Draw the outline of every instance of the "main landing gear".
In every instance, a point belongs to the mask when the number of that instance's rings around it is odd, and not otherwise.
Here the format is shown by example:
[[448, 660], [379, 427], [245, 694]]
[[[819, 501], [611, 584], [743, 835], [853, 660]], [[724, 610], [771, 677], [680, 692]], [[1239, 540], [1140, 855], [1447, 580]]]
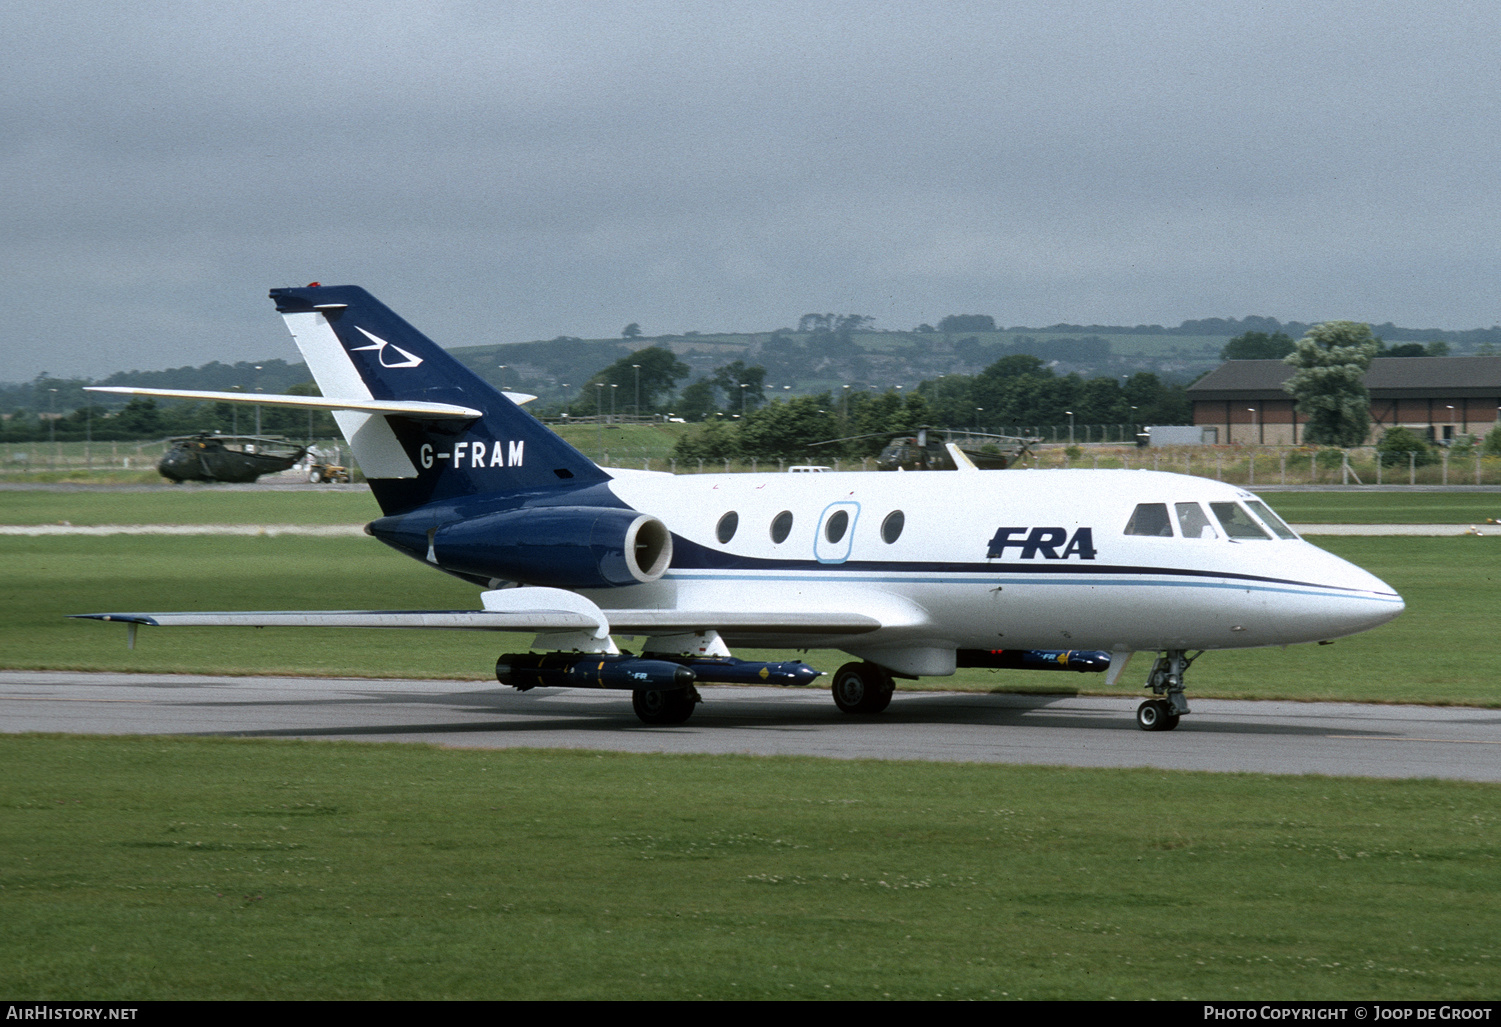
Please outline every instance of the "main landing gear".
[[665, 690], [637, 690], [632, 693], [633, 710], [644, 724], [675, 726], [685, 723], [691, 715], [695, 705], [702, 700], [696, 689], [691, 684], [688, 688]]
[[1136, 712], [1137, 725], [1144, 731], [1170, 731], [1177, 727], [1181, 716], [1190, 712], [1184, 693], [1184, 674], [1188, 668], [1204, 651], [1199, 652], [1190, 658], [1184, 650], [1169, 650], [1155, 660], [1146, 684], [1159, 698], [1149, 699], [1141, 703]]
[[878, 665], [863, 662], [846, 664], [837, 671], [832, 680], [832, 692], [834, 700], [841, 711], [854, 714], [873, 714], [882, 712], [890, 703], [894, 689], [894, 682], [890, 673]]

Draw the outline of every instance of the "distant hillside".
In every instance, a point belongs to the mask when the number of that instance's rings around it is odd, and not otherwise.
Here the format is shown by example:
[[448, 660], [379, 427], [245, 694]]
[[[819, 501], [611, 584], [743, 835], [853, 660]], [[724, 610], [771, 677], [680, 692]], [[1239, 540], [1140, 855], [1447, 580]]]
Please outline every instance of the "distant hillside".
[[[540, 410], [569, 401], [593, 374], [638, 348], [668, 346], [691, 369], [684, 385], [738, 359], [765, 368], [768, 392], [784, 395], [812, 394], [845, 385], [883, 389], [953, 374], [974, 374], [1005, 356], [1024, 353], [1038, 357], [1060, 374], [1075, 373], [1090, 377], [1152, 372], [1167, 382], [1186, 383], [1220, 364], [1219, 353], [1229, 338], [1250, 331], [1301, 336], [1310, 325], [1264, 317], [1192, 319], [1176, 327], [1057, 324], [1041, 327], [996, 327], [973, 331], [944, 331], [924, 325], [913, 331], [885, 331], [847, 325], [869, 323], [865, 317], [807, 314], [798, 327], [821, 326], [807, 331], [783, 328], [768, 332], [676, 335], [588, 340], [565, 336], [545, 341], [478, 345], [452, 349], [453, 355], [495, 386], [538, 394]], [[91, 384], [165, 388], [282, 392], [311, 378], [304, 365], [273, 359], [148, 371], [121, 371], [99, 381], [41, 378], [28, 383], [0, 384], [0, 411], [67, 412], [91, 402], [106, 409], [122, 406], [124, 398], [86, 396], [81, 387]], [[1445, 341], [1455, 356], [1501, 347], [1501, 326], [1461, 331], [1403, 328], [1388, 323], [1372, 327], [1387, 343]], [[944, 319], [940, 324], [995, 325], [988, 315], [960, 315]]]

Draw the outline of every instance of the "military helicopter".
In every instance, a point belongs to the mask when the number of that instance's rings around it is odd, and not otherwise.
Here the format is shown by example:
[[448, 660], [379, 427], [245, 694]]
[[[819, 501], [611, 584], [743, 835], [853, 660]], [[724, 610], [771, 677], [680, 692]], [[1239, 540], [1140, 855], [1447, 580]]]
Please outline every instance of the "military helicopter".
[[201, 433], [196, 435], [169, 438], [170, 447], [158, 464], [158, 472], [175, 483], [191, 481], [246, 483], [255, 481], [259, 476], [288, 469], [306, 454], [307, 449], [279, 436], [248, 436]]
[[[922, 427], [914, 435], [898, 434], [884, 447], [876, 458], [877, 469], [882, 471], [955, 470], [957, 466], [951, 447], [958, 450], [973, 468], [983, 470], [1004, 469], [1021, 461], [1042, 438], [1030, 438]], [[890, 437], [892, 433], [874, 433], [816, 443], [821, 446], [878, 437]], [[976, 442], [982, 440], [998, 440], [1007, 445], [1003, 448], [990, 441]], [[929, 432], [941, 432], [945, 438], [941, 440]], [[955, 436], [962, 437], [962, 442], [953, 441]]]

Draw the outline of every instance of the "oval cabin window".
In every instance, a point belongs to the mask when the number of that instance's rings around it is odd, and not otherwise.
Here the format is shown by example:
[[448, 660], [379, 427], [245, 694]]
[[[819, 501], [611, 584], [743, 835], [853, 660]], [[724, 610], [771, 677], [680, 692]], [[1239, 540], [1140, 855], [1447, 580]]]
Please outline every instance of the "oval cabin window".
[[790, 511], [783, 511], [776, 516], [771, 525], [770, 534], [772, 541], [776, 544], [782, 544], [789, 536], [795, 519]]
[[900, 536], [904, 527], [905, 518], [903, 512], [899, 510], [891, 512], [884, 520], [881, 529], [881, 537], [886, 544], [893, 544]]
[[828, 518], [825, 525], [825, 537], [830, 544], [838, 543], [844, 536], [849, 524], [849, 516], [846, 510], [838, 510]]
[[731, 511], [723, 515], [717, 524], [716, 537], [721, 544], [728, 544], [734, 536], [738, 527], [738, 512]]

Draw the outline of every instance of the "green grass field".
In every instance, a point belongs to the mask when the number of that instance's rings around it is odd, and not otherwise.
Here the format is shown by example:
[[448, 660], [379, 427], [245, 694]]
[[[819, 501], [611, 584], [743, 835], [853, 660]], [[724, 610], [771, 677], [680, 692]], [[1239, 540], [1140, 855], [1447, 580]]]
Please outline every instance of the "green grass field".
[[1404, 492], [1267, 492], [1261, 495], [1283, 518], [1293, 523], [1332, 524], [1485, 524], [1488, 519], [1501, 520], [1501, 493]]
[[1501, 981], [1498, 788], [1452, 783], [738, 757], [666, 757], [543, 751], [445, 751], [422, 746], [141, 738], [93, 739], [0, 735], [0, 991], [15, 999], [829, 998], [834, 999], [1494, 999]]
[[165, 486], [147, 491], [100, 490], [96, 491], [0, 490], [0, 524], [21, 525], [70, 523], [74, 525], [133, 524], [362, 524], [380, 515], [379, 508], [368, 488], [335, 489], [310, 487], [305, 491], [259, 491], [227, 490], [216, 486]]

